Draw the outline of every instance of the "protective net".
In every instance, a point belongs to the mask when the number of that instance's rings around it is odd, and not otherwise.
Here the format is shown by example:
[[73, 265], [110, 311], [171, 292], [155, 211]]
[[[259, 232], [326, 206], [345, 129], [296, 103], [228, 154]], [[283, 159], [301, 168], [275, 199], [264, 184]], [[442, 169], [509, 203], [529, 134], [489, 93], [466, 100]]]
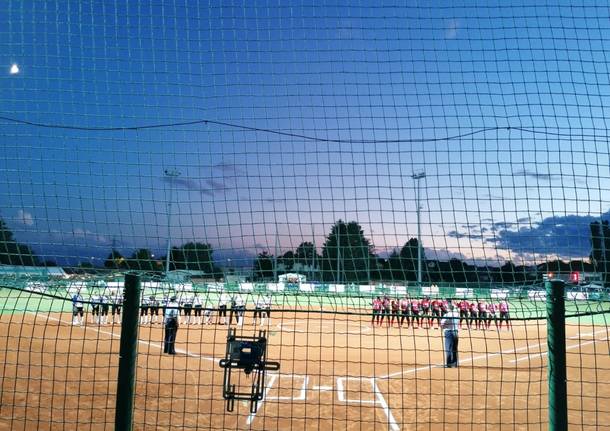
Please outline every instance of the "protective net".
[[[569, 427], [609, 428], [608, 388], [599, 382], [608, 372], [608, 275], [610, 271], [610, 209], [603, 192], [610, 187], [610, 153], [606, 120], [610, 89], [607, 48], [610, 37], [610, 12], [605, 2], [559, 5], [488, 1], [443, 5], [354, 2], [276, 3], [253, 1], [221, 5], [203, 1], [117, 2], [7, 2], [0, 3], [0, 98], [0, 335], [1, 379], [0, 429], [114, 429], [119, 365], [125, 273], [141, 276], [133, 422], [136, 428], [264, 429], [377, 428], [392, 429], [547, 428], [549, 408], [548, 339], [545, 281], [561, 279], [566, 283], [565, 338]], [[445, 368], [448, 326], [438, 329], [452, 305], [459, 316], [459, 369]], [[170, 349], [164, 341], [178, 328]]]

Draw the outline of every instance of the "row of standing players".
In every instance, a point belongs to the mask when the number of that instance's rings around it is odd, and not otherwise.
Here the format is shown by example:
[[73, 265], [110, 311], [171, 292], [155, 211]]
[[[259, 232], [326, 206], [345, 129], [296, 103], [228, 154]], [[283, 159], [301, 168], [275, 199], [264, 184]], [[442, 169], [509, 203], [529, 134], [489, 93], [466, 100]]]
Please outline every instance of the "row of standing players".
[[[184, 295], [176, 301], [178, 312], [178, 323], [187, 325], [218, 324], [222, 325], [229, 324], [235, 319], [235, 323], [239, 326], [244, 325], [246, 302], [241, 294], [230, 295], [226, 292], [220, 295], [217, 306], [211, 307], [209, 303], [204, 304], [201, 297], [197, 293], [193, 295]], [[165, 316], [165, 312], [172, 298], [164, 297], [160, 302], [154, 295], [147, 298], [143, 298], [140, 309], [140, 324], [147, 324], [162, 323], [160, 316]], [[254, 301], [253, 324], [265, 325], [265, 318], [270, 318], [272, 300], [270, 295], [259, 295]], [[214, 321], [214, 311], [217, 315]]]
[[[449, 300], [445, 299], [425, 297], [420, 299], [406, 297], [391, 299], [387, 296], [382, 297], [378, 296], [372, 301], [372, 315], [371, 324], [382, 326], [385, 320], [387, 326], [403, 326], [407, 327], [440, 328], [441, 324], [441, 319], [449, 310]], [[459, 311], [460, 320], [458, 325], [462, 328], [465, 321], [468, 329], [474, 328], [479, 329], [490, 329], [493, 321], [496, 329], [502, 329], [503, 324], [510, 330], [509, 303], [504, 300], [497, 302], [487, 302], [481, 299], [472, 302], [464, 299], [454, 304]]]
[[[141, 324], [162, 323], [168, 307], [177, 308], [179, 324], [213, 324], [213, 313], [217, 311], [217, 318], [215, 323], [223, 325], [231, 323], [234, 318], [238, 326], [243, 325], [246, 304], [241, 294], [232, 296], [226, 293], [221, 293], [217, 307], [210, 308], [206, 300], [205, 308], [201, 298], [196, 293], [192, 295], [183, 295], [180, 300], [171, 300], [177, 297], [164, 296], [162, 300], [157, 300], [155, 296], [143, 297], [141, 303], [139, 320]], [[92, 297], [89, 303], [90, 307], [91, 323], [100, 324], [112, 324], [121, 322], [122, 297], [118, 295], [114, 297], [107, 295], [97, 295]], [[265, 325], [265, 318], [270, 318], [272, 300], [270, 296], [259, 295], [254, 302], [255, 307], [253, 324]], [[72, 296], [73, 314], [73, 325], [79, 325], [84, 323], [84, 301], [80, 293]]]

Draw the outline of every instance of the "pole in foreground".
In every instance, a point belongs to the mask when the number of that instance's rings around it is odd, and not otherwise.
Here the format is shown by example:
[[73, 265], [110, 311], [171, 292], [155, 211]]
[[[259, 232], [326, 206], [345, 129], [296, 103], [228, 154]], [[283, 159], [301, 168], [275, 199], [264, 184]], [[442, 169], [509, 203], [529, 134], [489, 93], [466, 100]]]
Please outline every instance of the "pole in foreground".
[[549, 431], [567, 431], [567, 421], [566, 345], [565, 326], [565, 300], [564, 296], [565, 284], [562, 280], [550, 280], [545, 283], [546, 295], [547, 325], [548, 361], [549, 409]]
[[141, 285], [139, 276], [127, 273], [125, 277], [123, 312], [123, 318], [121, 328], [119, 363], [116, 404], [115, 409], [115, 431], [129, 431], [132, 429], [133, 417], [133, 407], [135, 391], [135, 377], [138, 337], [138, 327], [140, 296]]

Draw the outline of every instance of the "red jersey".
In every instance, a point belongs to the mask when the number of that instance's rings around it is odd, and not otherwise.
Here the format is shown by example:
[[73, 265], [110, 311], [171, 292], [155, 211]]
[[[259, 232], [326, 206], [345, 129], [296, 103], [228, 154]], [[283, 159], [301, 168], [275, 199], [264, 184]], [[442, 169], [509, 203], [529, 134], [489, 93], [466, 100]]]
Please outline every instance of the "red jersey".
[[480, 313], [481, 312], [486, 312], [487, 310], [487, 304], [484, 302], [479, 302], [477, 306]]
[[417, 300], [413, 300], [411, 303], [411, 307], [414, 313], [419, 311], [419, 305], [420, 305], [418, 301]]
[[442, 303], [442, 301], [437, 299], [436, 299], [431, 302], [431, 306], [433, 310], [440, 310]]
[[441, 311], [445, 312], [448, 311], [448, 302], [447, 300], [443, 300], [442, 302], [441, 300]]
[[463, 300], [458, 303], [458, 307], [460, 311], [465, 311], [469, 310], [470, 304], [468, 301], [464, 300]]
[[403, 311], [407, 310], [410, 303], [408, 299], [401, 299], [400, 302], [400, 307]]
[[392, 299], [391, 304], [392, 311], [398, 311], [399, 307], [399, 302]]
[[430, 308], [430, 301], [428, 299], [424, 299], [421, 301], [421, 305], [422, 309], [426, 310]]
[[373, 310], [381, 310], [382, 306], [382, 304], [381, 300], [377, 299], [374, 299], [372, 303], [373, 307]]
[[500, 312], [508, 312], [508, 307], [509, 309], [508, 303], [505, 301], [503, 301], [499, 303], [499, 308]]
[[391, 309], [390, 308], [390, 300], [388, 298], [384, 298], [383, 301], [383, 308], [387, 310]]
[[495, 314], [497, 309], [497, 306], [493, 302], [489, 304], [488, 310], [491, 314]]
[[470, 311], [477, 311], [478, 308], [477, 303], [473, 302], [474, 303], [470, 303], [469, 306]]

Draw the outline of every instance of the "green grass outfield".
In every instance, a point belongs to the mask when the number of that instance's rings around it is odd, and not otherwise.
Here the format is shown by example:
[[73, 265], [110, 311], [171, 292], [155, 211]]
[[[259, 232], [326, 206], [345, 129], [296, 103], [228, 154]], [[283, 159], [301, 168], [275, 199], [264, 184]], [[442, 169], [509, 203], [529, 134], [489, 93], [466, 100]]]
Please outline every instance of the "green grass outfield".
[[[294, 292], [281, 292], [272, 295], [273, 308], [300, 311], [320, 309], [325, 312], [348, 313], [368, 313], [371, 302], [371, 296], [356, 296], [332, 294], [306, 294]], [[59, 289], [52, 293], [41, 293], [6, 287], [0, 289], [0, 314], [12, 314], [28, 312], [71, 312], [72, 306], [68, 293], [65, 289]], [[573, 324], [578, 323], [584, 325], [603, 325], [607, 326], [610, 321], [610, 301], [574, 300], [566, 300], [566, 316], [580, 315], [576, 317], [569, 317], [569, 322]], [[511, 318], [518, 319], [544, 319], [546, 315], [546, 305], [544, 301], [534, 301], [529, 299], [509, 298]], [[214, 307], [218, 304], [220, 292], [203, 292], [199, 294], [205, 307]], [[248, 309], [253, 309], [256, 293], [242, 293]], [[145, 291], [144, 296], [157, 295], [157, 299], [161, 299], [159, 292]], [[88, 294], [96, 294], [95, 289]], [[85, 302], [89, 299], [84, 297]]]

